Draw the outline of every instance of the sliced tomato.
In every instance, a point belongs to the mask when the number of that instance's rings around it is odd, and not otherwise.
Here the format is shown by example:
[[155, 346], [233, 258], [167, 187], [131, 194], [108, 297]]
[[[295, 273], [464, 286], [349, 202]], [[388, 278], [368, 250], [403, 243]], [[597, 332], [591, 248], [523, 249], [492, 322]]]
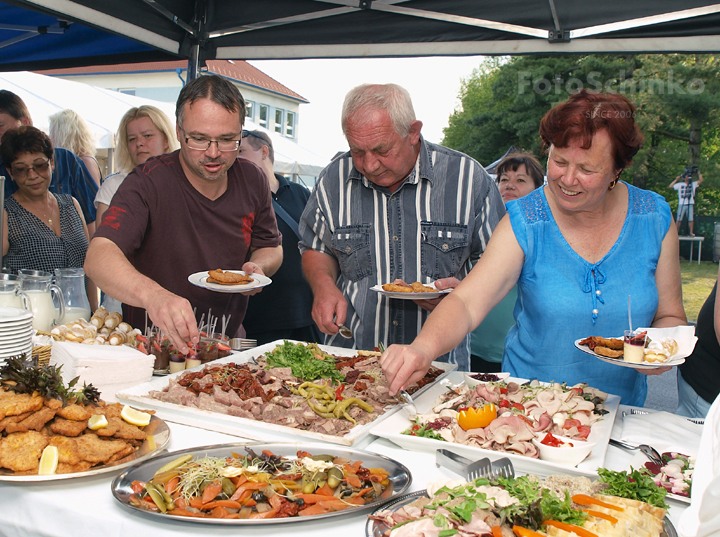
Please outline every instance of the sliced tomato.
[[508, 393], [508, 389], [505, 387], [500, 387], [499, 390], [501, 394], [506, 394]]
[[510, 408], [514, 408], [520, 410], [520, 411], [525, 412], [525, 407], [520, 403], [513, 403]]
[[589, 435], [591, 431], [591, 427], [584, 425], [580, 425], [579, 427], [578, 425], [578, 430], [580, 438], [586, 439]]
[[578, 427], [578, 429], [581, 425], [581, 423], [579, 420], [575, 419], [566, 419], [564, 424], [563, 427], [565, 429], [569, 429], [573, 427]]

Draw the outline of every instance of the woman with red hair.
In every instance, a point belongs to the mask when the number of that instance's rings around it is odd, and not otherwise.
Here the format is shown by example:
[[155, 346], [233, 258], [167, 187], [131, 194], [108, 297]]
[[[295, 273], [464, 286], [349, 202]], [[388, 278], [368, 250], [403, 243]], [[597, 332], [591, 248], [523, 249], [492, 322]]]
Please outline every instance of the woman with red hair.
[[[628, 295], [632, 295], [632, 317], [636, 327], [665, 327], [687, 324], [682, 302], [677, 232], [668, 203], [658, 194], [636, 188], [619, 179], [645, 140], [634, 120], [636, 107], [620, 94], [599, 94], [583, 90], [551, 109], [541, 121], [540, 134], [548, 151], [547, 185], [507, 205], [508, 212], [494, 232], [483, 256], [466, 279], [438, 305], [411, 346], [391, 346], [381, 360], [393, 392], [421, 377], [433, 359], [455, 347], [517, 283], [519, 296], [514, 310], [515, 324], [505, 340], [503, 369], [516, 377], [575, 384], [581, 382], [621, 397], [624, 404], [643, 405], [647, 392], [646, 377], [635, 369], [618, 367], [590, 357], [574, 347], [574, 340], [593, 335], [608, 337], [622, 335], [628, 324]], [[642, 371], [648, 374], [661, 374], [667, 367]]]

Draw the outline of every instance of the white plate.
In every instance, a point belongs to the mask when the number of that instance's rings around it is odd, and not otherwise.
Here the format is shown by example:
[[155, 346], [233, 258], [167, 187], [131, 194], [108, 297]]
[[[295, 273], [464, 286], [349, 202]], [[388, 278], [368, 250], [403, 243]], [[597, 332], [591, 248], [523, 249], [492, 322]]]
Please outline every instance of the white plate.
[[[450, 293], [453, 289], [437, 290], [434, 292], [419, 293], [401, 292], [390, 292], [383, 290], [382, 285], [378, 284], [370, 288], [370, 290], [377, 292], [390, 298], [412, 300], [437, 298], [446, 294]], [[429, 284], [423, 284], [426, 286], [435, 289], [435, 285], [434, 282]]]
[[675, 326], [677, 327], [657, 328], [637, 328], [638, 331], [646, 331], [649, 339], [653, 341], [660, 341], [666, 338], [672, 338], [678, 343], [678, 352], [670, 357], [668, 361], [661, 363], [644, 362], [639, 364], [626, 362], [622, 360], [601, 356], [590, 350], [587, 346], [578, 344], [581, 339], [574, 342], [576, 348], [596, 358], [608, 363], [624, 367], [628, 367], [640, 370], [657, 368], [658, 367], [670, 367], [677, 366], [685, 362], [685, 358], [689, 356], [693, 352], [697, 339], [694, 326]]
[[11, 332], [14, 330], [24, 329], [28, 327], [32, 327], [32, 318], [28, 320], [16, 321], [9, 321], [0, 323], [0, 331], [5, 332]]
[[[217, 292], [226, 293], [239, 293], [263, 287], [268, 285], [273, 281], [265, 276], [255, 273], [249, 276], [255, 281], [250, 283], [241, 285], [224, 285], [207, 282], [208, 276], [208, 271], [203, 271], [192, 274], [188, 277], [188, 281], [192, 284], [197, 286], [203, 288]], [[247, 274], [243, 271], [237, 270], [229, 270], [228, 272], [232, 272], [240, 274]]]
[[21, 321], [29, 319], [32, 319], [32, 313], [24, 309], [11, 307], [0, 307], [0, 326], [5, 324], [8, 322]]
[[24, 328], [18, 331], [12, 332], [0, 332], [0, 344], [10, 341], [21, 339], [32, 338], [33, 334], [32, 325], [31, 327]]
[[[532, 473], [545, 477], [555, 473], [566, 473], [572, 475], [597, 476], [597, 467], [603, 467], [608, 444], [621, 397], [609, 395], [604, 406], [609, 413], [593, 425], [587, 441], [597, 443], [588, 457], [576, 467], [539, 460], [515, 454], [489, 450], [477, 447], [427, 438], [400, 434], [411, 426], [407, 412], [399, 412], [374, 426], [370, 432], [375, 435], [385, 438], [407, 450], [434, 453], [438, 449], [447, 449], [474, 460], [488, 456], [492, 461], [502, 457], [510, 457], [517, 472]], [[420, 414], [429, 412], [438, 396], [447, 390], [446, 385], [434, 385], [431, 389], [425, 392], [419, 397], [414, 397], [416, 409]], [[465, 377], [463, 372], [454, 372], [447, 376], [450, 382], [461, 383]], [[509, 380], [524, 382], [524, 380], [511, 378]]]
[[[116, 394], [118, 400], [138, 408], [153, 409], [165, 420], [241, 437], [253, 440], [276, 441], [300, 440], [307, 441], [321, 441], [360, 448], [368, 444], [374, 439], [370, 433], [371, 427], [379, 421], [386, 419], [400, 409], [401, 405], [390, 407], [374, 421], [353, 427], [343, 436], [339, 436], [303, 430], [273, 423], [238, 417], [193, 407], [184, 406], [154, 399], [148, 395], [150, 391], [161, 390], [168, 385], [171, 380], [184, 373], [183, 371], [163, 377], [155, 377], [152, 381], [126, 389]], [[213, 362], [215, 364], [248, 362], [283, 344], [282, 339], [241, 352], [235, 352], [231, 355]], [[456, 368], [455, 364], [432, 362], [434, 366], [444, 371], [434, 382], [420, 388], [413, 397], [423, 393], [439, 383], [448, 373]], [[320, 345], [321, 349], [335, 356], [356, 356], [357, 351], [346, 348]]]
[[27, 349], [29, 345], [32, 346], [32, 339], [30, 336], [25, 338], [21, 338], [8, 342], [0, 343], [0, 353], [4, 353]]
[[0, 359], [8, 358], [20, 355], [21, 354], [26, 354], [28, 359], [32, 353], [32, 345], [30, 345], [23, 350], [17, 351], [4, 351], [0, 352]]

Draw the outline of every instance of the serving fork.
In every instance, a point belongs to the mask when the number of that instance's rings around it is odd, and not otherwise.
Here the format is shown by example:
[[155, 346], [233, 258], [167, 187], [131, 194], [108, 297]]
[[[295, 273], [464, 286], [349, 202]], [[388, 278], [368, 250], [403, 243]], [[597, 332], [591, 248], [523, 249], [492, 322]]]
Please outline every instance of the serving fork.
[[637, 445], [610, 438], [609, 440], [609, 444], [631, 451], [638, 450], [638, 449], [652, 462], [659, 465], [664, 465], [661, 457], [657, 450], [646, 444]]

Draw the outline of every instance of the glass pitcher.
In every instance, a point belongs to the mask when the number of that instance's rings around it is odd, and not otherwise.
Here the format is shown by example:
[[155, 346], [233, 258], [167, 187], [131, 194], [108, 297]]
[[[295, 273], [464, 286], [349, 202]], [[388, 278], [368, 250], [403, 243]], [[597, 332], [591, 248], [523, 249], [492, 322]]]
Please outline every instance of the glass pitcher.
[[29, 300], [26, 294], [20, 290], [21, 282], [18, 276], [5, 273], [0, 273], [0, 306], [7, 307], [13, 307], [23, 309], [30, 310]]
[[61, 288], [64, 301], [64, 315], [58, 324], [63, 324], [81, 319], [89, 321], [91, 316], [90, 306], [86, 291], [84, 270], [81, 268], [57, 268], [55, 271], [55, 278], [57, 286]]
[[[33, 314], [33, 329], [48, 332], [52, 329], [53, 325], [59, 324], [65, 313], [65, 306], [62, 291], [58, 286], [52, 283], [52, 273], [20, 269], [18, 273], [21, 283], [21, 288], [29, 300], [30, 309]], [[55, 307], [53, 300], [53, 293], [55, 296], [60, 309]]]

